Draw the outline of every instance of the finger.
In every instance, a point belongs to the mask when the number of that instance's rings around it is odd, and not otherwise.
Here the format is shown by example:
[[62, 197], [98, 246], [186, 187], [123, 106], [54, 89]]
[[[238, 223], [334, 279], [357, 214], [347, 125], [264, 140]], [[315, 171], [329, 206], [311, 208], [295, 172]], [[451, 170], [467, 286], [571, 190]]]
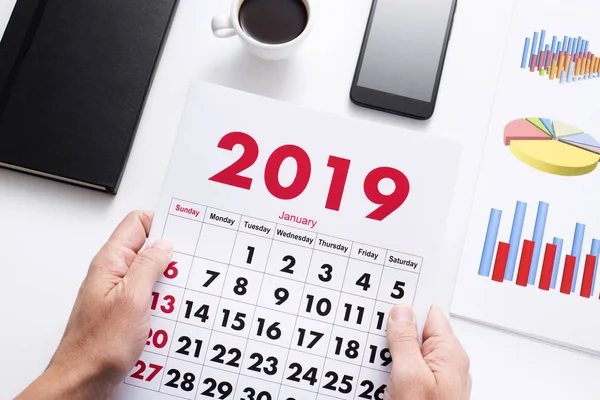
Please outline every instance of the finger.
[[168, 239], [159, 239], [142, 251], [138, 253], [124, 278], [125, 284], [131, 288], [134, 292], [135, 296], [144, 301], [148, 299], [156, 282], [160, 276], [166, 269], [173, 255], [173, 245]]
[[424, 359], [430, 368], [434, 373], [438, 381], [445, 376], [450, 377], [452, 381], [459, 382], [463, 381], [462, 376], [468, 376], [470, 364], [467, 354], [452, 330], [451, 324], [444, 314], [437, 307], [431, 307], [423, 332], [423, 342], [422, 351]]
[[393, 361], [393, 370], [392, 375], [398, 387], [411, 386], [417, 376], [421, 380], [420, 376], [427, 367], [423, 359], [420, 349], [416, 319], [414, 312], [410, 307], [403, 305], [396, 305], [390, 312], [388, 319], [387, 330], [387, 337], [388, 345]]
[[104, 283], [102, 291], [112, 289], [123, 277], [136, 256], [137, 252], [141, 249], [145, 242], [152, 223], [153, 213], [149, 212], [135, 211], [129, 213], [123, 221], [119, 224], [106, 243], [91, 262], [88, 276], [94, 281], [101, 278]]
[[423, 341], [427, 341], [429, 339], [433, 337], [439, 337], [441, 336], [450, 338], [454, 338], [454, 333], [452, 328], [448, 320], [442, 312], [436, 307], [432, 306], [429, 311], [427, 319], [423, 331]]
[[108, 244], [111, 245], [121, 246], [136, 253], [142, 248], [148, 236], [152, 223], [154, 213], [146, 211], [131, 211], [126, 217], [117, 227], [108, 240]]

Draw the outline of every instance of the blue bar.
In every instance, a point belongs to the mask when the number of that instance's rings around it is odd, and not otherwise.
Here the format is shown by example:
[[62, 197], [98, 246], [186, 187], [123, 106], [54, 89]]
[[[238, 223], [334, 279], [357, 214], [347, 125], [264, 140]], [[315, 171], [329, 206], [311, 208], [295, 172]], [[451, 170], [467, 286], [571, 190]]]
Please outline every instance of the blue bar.
[[557, 45], [557, 37], [555, 36], [553, 36], [551, 48], [552, 52], [552, 54], [554, 54], [556, 53]]
[[534, 34], [533, 43], [531, 47], [531, 53], [529, 58], [528, 67], [531, 67], [531, 61], [534, 54], [536, 54], [535, 51], [536, 48], [538, 43], [538, 36], [539, 36], [538, 32], [535, 32]]
[[489, 277], [491, 270], [495, 247], [497, 240], [500, 223], [501, 220], [502, 210], [492, 209], [490, 215], [488, 226], [485, 239], [484, 246], [478, 273], [479, 275]]
[[583, 244], [585, 230], [586, 226], [584, 224], [578, 223], [576, 225], [571, 254], [572, 256], [576, 257], [575, 264], [573, 279], [572, 283], [571, 292], [575, 292], [576, 283], [577, 281], [578, 271], [581, 255]]
[[560, 83], [562, 84], [566, 82], [566, 72], [564, 70], [561, 72]]
[[577, 40], [577, 44], [575, 48], [576, 48], [576, 54], [579, 54], [581, 52], [582, 44], [582, 38], [580, 35]]
[[585, 41], [584, 48], [584, 53], [587, 54], [589, 49], [589, 41]]
[[541, 36], [539, 44], [538, 53], [536, 54], [540, 54], [544, 47], [545, 43], [546, 30], [542, 30], [541, 32]]
[[573, 43], [573, 38], [569, 38], [568, 43], [568, 54], [572, 55]]
[[567, 82], [572, 82], [573, 78], [574, 68], [575, 64], [572, 60], [569, 66], [567, 77]]
[[564, 38], [562, 46], [562, 51], [565, 52], [567, 51], [568, 47], [568, 41], [569, 39], [567, 35], [565, 35]]
[[557, 47], [557, 53], [560, 52], [561, 52], [562, 46], [563, 46], [561, 41], [559, 41]]
[[523, 69], [527, 67], [527, 60], [528, 54], [530, 50], [531, 39], [530, 38], [526, 38], [525, 41], [524, 50], [522, 58], [521, 68], [523, 68]]
[[528, 284], [533, 285], [535, 284], [540, 255], [547, 217], [549, 205], [548, 203], [540, 201], [538, 207], [534, 231], [532, 240], [535, 242], [534, 248], [528, 282]]
[[595, 284], [596, 280], [598, 265], [599, 260], [600, 256], [600, 240], [596, 239], [592, 239], [592, 243], [590, 255], [596, 256], [596, 260], [592, 284], [592, 297], [594, 294]]
[[514, 276], [514, 272], [521, 240], [527, 206], [527, 204], [518, 200], [516, 207], [511, 231], [510, 238], [510, 245], [505, 273], [505, 280], [512, 281]]
[[556, 287], [558, 271], [560, 267], [561, 256], [562, 256], [563, 239], [558, 238], [554, 237], [553, 243], [557, 248], [554, 262], [551, 281], [551, 286], [550, 286], [553, 290]]

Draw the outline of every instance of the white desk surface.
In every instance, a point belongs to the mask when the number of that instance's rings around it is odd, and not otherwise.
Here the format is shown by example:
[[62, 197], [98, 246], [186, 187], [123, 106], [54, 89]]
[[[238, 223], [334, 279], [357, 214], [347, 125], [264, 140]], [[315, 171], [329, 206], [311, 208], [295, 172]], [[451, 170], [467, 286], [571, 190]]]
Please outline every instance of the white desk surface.
[[[180, 5], [144, 113], [119, 193], [117, 197], [0, 169], [0, 372], [0, 400], [12, 398], [44, 369], [61, 336], [79, 286], [90, 260], [117, 223], [131, 209], [153, 209], [158, 196], [190, 81], [200, 79], [333, 113], [367, 119], [415, 130], [416, 134], [437, 135], [462, 141], [463, 161], [445, 248], [447, 267], [440, 279], [439, 305], [447, 309], [450, 302], [482, 147], [486, 136], [514, 0], [460, 0], [435, 116], [430, 121], [420, 122], [360, 108], [351, 104], [348, 94], [370, 6], [371, 0], [317, 0], [316, 26], [300, 52], [290, 59], [274, 63], [261, 61], [246, 54], [236, 38], [221, 40], [214, 38], [209, 30], [212, 14], [227, 12], [229, 0], [181, 0]], [[454, 319], [454, 328], [472, 357], [473, 400], [540, 399], [591, 399], [597, 397], [600, 360], [546, 344]], [[0, 1], [0, 34], [4, 29], [15, 0]]]

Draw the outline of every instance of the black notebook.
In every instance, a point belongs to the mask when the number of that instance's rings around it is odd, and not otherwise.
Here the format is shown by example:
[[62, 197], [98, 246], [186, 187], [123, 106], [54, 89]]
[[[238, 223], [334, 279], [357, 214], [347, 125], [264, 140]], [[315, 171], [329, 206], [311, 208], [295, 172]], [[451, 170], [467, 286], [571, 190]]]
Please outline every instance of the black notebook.
[[0, 166], [116, 194], [123, 173], [151, 82], [178, 0], [18, 0], [0, 44]]

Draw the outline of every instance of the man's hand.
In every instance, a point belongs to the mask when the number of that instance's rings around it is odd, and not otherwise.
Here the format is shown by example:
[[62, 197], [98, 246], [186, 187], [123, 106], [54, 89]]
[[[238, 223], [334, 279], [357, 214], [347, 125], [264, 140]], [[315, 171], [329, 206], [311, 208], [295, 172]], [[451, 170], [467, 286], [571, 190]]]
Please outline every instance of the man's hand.
[[42, 376], [19, 396], [17, 400], [40, 399], [104, 399], [109, 397], [135, 364], [146, 342], [150, 326], [150, 297], [155, 282], [167, 267], [172, 256], [173, 244], [161, 238], [140, 252], [149, 232], [153, 217], [151, 212], [131, 212], [120, 224], [106, 243], [92, 261], [85, 279], [82, 284], [61, 342], [47, 369]]
[[406, 306], [395, 306], [389, 314], [387, 329], [387, 339], [393, 362], [391, 374], [385, 395], [385, 400], [468, 400], [471, 392], [471, 378], [469, 373], [470, 363], [468, 356], [453, 332], [448, 320], [437, 308], [431, 307], [423, 332], [423, 343], [420, 348], [419, 344], [416, 321], [412, 309]]

